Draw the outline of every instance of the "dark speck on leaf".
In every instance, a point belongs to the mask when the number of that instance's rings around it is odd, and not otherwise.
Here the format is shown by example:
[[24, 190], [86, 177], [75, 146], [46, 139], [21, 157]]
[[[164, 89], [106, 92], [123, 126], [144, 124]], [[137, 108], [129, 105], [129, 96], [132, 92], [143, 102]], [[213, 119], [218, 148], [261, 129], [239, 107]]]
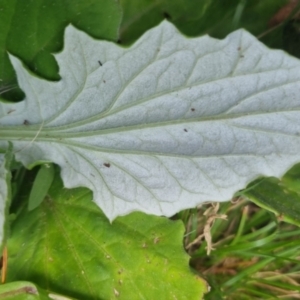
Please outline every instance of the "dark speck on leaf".
[[104, 83], [107, 83], [105, 82], [107, 81], [103, 80]]
[[186, 129], [183, 130], [186, 132], [188, 132], [188, 130]]
[[104, 163], [103, 165], [108, 168], [110, 168], [110, 163]]
[[101, 67], [103, 65], [99, 59], [98, 62]]
[[23, 125], [29, 125], [29, 121], [28, 120], [24, 120]]
[[195, 109], [196, 108], [191, 108], [191, 112], [192, 110], [194, 113]]

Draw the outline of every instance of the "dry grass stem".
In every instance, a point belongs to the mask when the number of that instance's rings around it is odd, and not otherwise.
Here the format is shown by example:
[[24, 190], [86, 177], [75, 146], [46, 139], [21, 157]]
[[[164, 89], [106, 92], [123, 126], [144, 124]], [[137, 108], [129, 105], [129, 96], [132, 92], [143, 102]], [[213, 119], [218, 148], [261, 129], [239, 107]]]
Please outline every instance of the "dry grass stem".
[[212, 242], [211, 231], [211, 229], [216, 219], [221, 219], [225, 220], [227, 219], [227, 215], [223, 214], [217, 214], [217, 213], [219, 209], [219, 203], [212, 203], [211, 205], [203, 214], [206, 218], [205, 224], [204, 225], [203, 232], [198, 235], [196, 239], [195, 239], [186, 246], [186, 250], [190, 250], [195, 246], [200, 245], [203, 238], [204, 238], [207, 244], [206, 251], [207, 249], [207, 255], [210, 255], [211, 251], [214, 250]]

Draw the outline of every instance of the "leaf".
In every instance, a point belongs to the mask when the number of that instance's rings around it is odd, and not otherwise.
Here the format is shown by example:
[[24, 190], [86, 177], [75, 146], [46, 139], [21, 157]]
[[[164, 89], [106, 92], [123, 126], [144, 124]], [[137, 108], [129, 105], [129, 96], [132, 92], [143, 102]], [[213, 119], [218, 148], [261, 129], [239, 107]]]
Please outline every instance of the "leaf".
[[47, 293], [32, 283], [28, 282], [11, 282], [11, 283], [0, 285], [0, 299], [21, 300], [47, 300], [52, 299], [63, 300], [67, 300], [70, 298], [54, 298], [50, 294], [48, 298]]
[[7, 230], [6, 218], [8, 214], [8, 210], [11, 198], [11, 186], [10, 182], [11, 178], [11, 174], [9, 168], [11, 162], [13, 157], [12, 154], [12, 149], [10, 144], [5, 154], [0, 154], [0, 253], [2, 253], [3, 243], [4, 242]]
[[282, 52], [269, 50], [248, 33], [243, 30], [236, 31], [221, 41], [206, 36], [194, 39], [185, 39], [169, 22], [164, 22], [159, 26], [149, 31], [130, 48], [123, 48], [110, 42], [96, 41], [70, 26], [66, 31], [64, 51], [56, 56], [60, 69], [62, 80], [56, 83], [44, 81], [28, 73], [17, 58], [11, 57], [20, 85], [26, 93], [26, 99], [18, 104], [4, 103], [0, 106], [0, 141], [0, 147], [5, 147], [7, 140], [12, 141], [18, 160], [29, 168], [42, 161], [52, 161], [62, 168], [61, 174], [66, 187], [86, 186], [94, 192], [94, 199], [110, 220], [136, 210], [152, 214], [170, 216], [183, 209], [193, 207], [207, 200], [225, 201], [259, 175], [280, 177], [288, 169], [300, 160], [300, 62]]
[[4, 232], [5, 212], [5, 208], [8, 196], [8, 184], [9, 184], [6, 179], [7, 175], [7, 170], [5, 166], [4, 154], [0, 154], [0, 206], [1, 204], [0, 211], [0, 232], [1, 246], [3, 241], [4, 236]]
[[[287, 189], [292, 192], [294, 192], [300, 197], [300, 164], [297, 164], [290, 170], [285, 174], [280, 183], [280, 184], [283, 188]], [[299, 199], [300, 202], [300, 198]]]
[[28, 205], [28, 209], [29, 211], [34, 209], [39, 206], [46, 196], [49, 189], [54, 178], [54, 168], [52, 164], [43, 164], [40, 168], [37, 174], [33, 185], [31, 191], [29, 198]]
[[8, 245], [9, 258], [8, 265], [8, 281], [25, 280], [34, 282], [51, 293], [58, 293], [79, 299], [156, 299], [158, 294], [160, 299], [201, 299], [206, 288], [205, 282], [189, 269], [189, 258], [183, 248], [182, 241], [185, 226], [179, 221], [171, 221], [165, 218], [150, 216], [135, 212], [125, 217], [117, 218], [112, 225], [97, 206], [91, 201], [92, 195], [89, 190], [80, 188], [71, 190], [64, 189], [60, 178], [56, 175], [53, 184], [49, 191], [47, 199], [37, 208], [29, 213], [25, 207], [13, 224]]
[[300, 58], [300, 33], [299, 35], [300, 29], [300, 21], [299, 23], [300, 17], [300, 1], [299, 3], [299, 11], [298, 9], [299, 15], [298, 20], [294, 20], [287, 22], [287, 23], [284, 27], [283, 34], [283, 38], [282, 38], [285, 48], [285, 50], [292, 54], [298, 58]]
[[[238, 0], [225, 1], [221, 0], [184, 1], [180, 0], [159, 0], [155, 1], [141, 0], [123, 0], [120, 2], [123, 9], [123, 16], [120, 28], [120, 36], [122, 43], [132, 42], [146, 30], [156, 25], [164, 19], [170, 20], [184, 33], [191, 36], [197, 36], [205, 34], [209, 34], [215, 37], [222, 38], [237, 28], [245, 28], [254, 35], [259, 35], [268, 30], [267, 22], [280, 6], [287, 4], [285, 0], [244, 1]], [[267, 36], [262, 36], [269, 46], [275, 44], [282, 47], [282, 30], [271, 39]], [[253, 22], [253, 16], [255, 16], [255, 22]]]
[[283, 220], [290, 223], [300, 226], [300, 190], [299, 177], [300, 171], [299, 164], [287, 172], [281, 180], [274, 178], [269, 178], [259, 179], [251, 183], [245, 191], [241, 191], [241, 194], [247, 197], [252, 201], [261, 207], [266, 209], [275, 213], [279, 220]]
[[[73, 0], [72, 2], [65, 0], [56, 0], [22, 1], [0, 0], [0, 87], [15, 83], [15, 74], [8, 58], [7, 51], [22, 59], [32, 71], [51, 80], [59, 80], [58, 67], [51, 53], [56, 52], [61, 50], [63, 46], [63, 32], [65, 27], [71, 23], [78, 28], [87, 32], [95, 37], [100, 38], [114, 40], [118, 40], [118, 30], [122, 14], [120, 6], [117, 1], [105, 0]], [[18, 98], [22, 100], [22, 95], [16, 94], [16, 88], [11, 93], [4, 95], [10, 99]]]

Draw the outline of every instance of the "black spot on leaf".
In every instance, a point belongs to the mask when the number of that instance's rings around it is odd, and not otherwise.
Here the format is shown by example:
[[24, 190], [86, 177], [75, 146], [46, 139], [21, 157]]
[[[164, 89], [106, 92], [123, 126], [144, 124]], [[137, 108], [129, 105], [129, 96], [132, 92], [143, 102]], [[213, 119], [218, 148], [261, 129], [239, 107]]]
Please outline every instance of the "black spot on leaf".
[[108, 168], [110, 168], [110, 163], [104, 163], [103, 165]]
[[103, 65], [101, 61], [99, 59], [98, 61], [99, 65], [102, 66]]

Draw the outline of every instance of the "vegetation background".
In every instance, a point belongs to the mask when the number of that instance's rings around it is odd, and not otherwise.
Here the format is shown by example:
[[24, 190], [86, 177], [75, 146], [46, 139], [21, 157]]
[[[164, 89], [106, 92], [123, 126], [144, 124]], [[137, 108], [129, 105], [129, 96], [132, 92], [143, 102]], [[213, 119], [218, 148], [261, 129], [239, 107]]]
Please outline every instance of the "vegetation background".
[[[58, 293], [79, 299], [158, 299], [171, 299], [175, 294], [178, 299], [199, 299], [207, 287], [201, 279], [205, 279], [211, 288], [204, 299], [300, 299], [299, 237], [300, 211], [300, 167], [296, 166], [282, 179], [258, 179], [234, 197], [233, 201], [219, 205], [207, 204], [197, 208], [179, 213], [170, 220], [136, 213], [117, 219], [111, 227], [106, 219], [90, 201], [92, 197], [87, 189], [66, 190], [62, 188], [57, 169], [50, 189], [44, 202], [36, 209], [28, 212], [27, 205], [32, 184], [39, 177], [39, 167], [29, 172], [16, 163], [12, 165], [13, 177], [13, 197], [11, 209], [11, 229], [9, 233], [7, 283], [22, 280], [34, 282], [48, 292]], [[175, 24], [180, 31], [188, 36], [210, 35], [221, 39], [231, 32], [242, 27], [249, 31], [269, 47], [282, 49], [300, 59], [300, 1], [275, 0], [204, 0], [200, 1], [186, 0], [122, 0], [118, 1], [106, 0], [50, 0], [0, 0], [0, 87], [2, 100], [21, 101], [25, 95], [17, 86], [15, 74], [8, 59], [7, 51], [20, 58], [31, 72], [45, 79], [55, 81], [60, 79], [58, 66], [52, 54], [63, 50], [63, 32], [69, 23], [98, 39], [106, 39], [128, 47], [148, 29], [166, 19]], [[187, 251], [191, 255], [190, 266], [198, 273], [192, 273], [188, 266], [188, 257], [182, 250], [182, 239]], [[169, 265], [164, 266], [165, 258]], [[122, 282], [131, 281], [128, 285]], [[120, 268], [121, 259], [124, 263]]]

